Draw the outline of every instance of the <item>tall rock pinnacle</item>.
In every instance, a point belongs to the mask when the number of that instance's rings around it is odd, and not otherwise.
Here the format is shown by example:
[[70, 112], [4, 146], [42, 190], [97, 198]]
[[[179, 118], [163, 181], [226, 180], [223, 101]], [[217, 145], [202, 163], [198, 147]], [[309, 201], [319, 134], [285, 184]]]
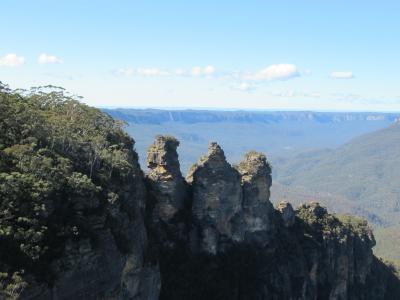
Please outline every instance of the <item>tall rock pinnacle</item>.
[[192, 167], [187, 177], [187, 181], [192, 184], [193, 194], [192, 212], [197, 222], [201, 224], [201, 233], [202, 249], [207, 252], [216, 254], [221, 244], [228, 240], [238, 241], [242, 240], [241, 227], [241, 210], [242, 194], [240, 180], [240, 174], [227, 162], [223, 151], [217, 143], [210, 143], [207, 155], [200, 159], [200, 161]]
[[270, 189], [272, 182], [271, 173], [271, 169], [264, 154], [252, 151], [246, 154], [244, 159], [237, 167], [237, 169], [241, 175], [241, 180], [243, 191], [243, 208], [244, 224], [245, 240], [252, 240], [256, 239], [264, 243], [268, 241], [273, 230], [273, 219], [274, 209], [272, 204], [269, 200], [270, 194]]
[[184, 207], [184, 202], [187, 195], [187, 185], [181, 173], [180, 168], [177, 151], [177, 147], [179, 146], [179, 141], [173, 137], [158, 135], [153, 144], [149, 147], [147, 157], [147, 162], [149, 170], [148, 178], [151, 185], [151, 190], [156, 200], [153, 211], [153, 218], [156, 222], [159, 219], [166, 222], [170, 220], [176, 213]]

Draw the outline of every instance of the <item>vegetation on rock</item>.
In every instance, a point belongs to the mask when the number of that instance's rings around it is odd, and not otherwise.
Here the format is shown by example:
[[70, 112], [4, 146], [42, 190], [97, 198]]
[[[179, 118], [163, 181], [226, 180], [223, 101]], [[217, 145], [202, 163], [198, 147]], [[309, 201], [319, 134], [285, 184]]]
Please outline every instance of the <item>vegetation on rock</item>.
[[[96, 237], [87, 221], [88, 217], [103, 211], [106, 203], [117, 201], [121, 193], [120, 186], [132, 176], [132, 153], [133, 141], [121, 128], [122, 124], [96, 109], [84, 105], [58, 88], [48, 87], [23, 91], [13, 91], [0, 84], [0, 265], [2, 290], [12, 294], [16, 293], [24, 287], [25, 274], [33, 274], [35, 280], [52, 283], [57, 275], [52, 273], [50, 265], [54, 258], [62, 256], [67, 240], [89, 240], [94, 248], [96, 244]], [[109, 225], [113, 223], [110, 216]]]

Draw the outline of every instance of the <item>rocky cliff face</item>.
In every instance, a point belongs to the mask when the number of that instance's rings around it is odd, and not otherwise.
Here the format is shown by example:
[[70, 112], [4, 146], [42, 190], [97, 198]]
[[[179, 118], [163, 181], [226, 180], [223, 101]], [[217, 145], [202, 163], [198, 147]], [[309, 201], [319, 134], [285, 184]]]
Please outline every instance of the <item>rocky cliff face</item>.
[[[337, 217], [330, 214], [316, 202], [305, 204], [295, 210], [286, 202], [281, 202], [275, 210], [269, 200], [271, 183], [271, 169], [264, 155], [256, 152], [246, 154], [244, 160], [234, 167], [227, 162], [223, 151], [217, 143], [211, 143], [207, 154], [192, 167], [187, 177], [188, 189], [168, 189], [172, 195], [181, 193], [187, 197], [186, 205], [175, 209], [173, 213], [185, 216], [171, 221], [161, 229], [162, 235], [170, 237], [170, 243], [157, 243], [162, 283], [161, 299], [395, 299], [400, 296], [399, 282], [390, 270], [380, 261], [374, 257], [372, 251], [375, 241], [366, 221], [351, 217]], [[161, 169], [164, 162], [152, 158], [169, 155], [164, 153], [166, 147], [151, 147], [149, 151], [150, 172], [148, 176], [152, 183], [149, 187], [154, 196], [155, 207], [152, 214], [167, 201], [164, 195], [159, 196], [159, 187], [167, 184], [171, 178], [154, 177], [154, 170]], [[170, 156], [176, 158], [176, 147], [170, 147]], [[180, 172], [174, 171], [179, 176], [172, 178], [180, 178]], [[159, 144], [159, 137], [154, 144]]]
[[108, 202], [104, 207], [100, 207], [98, 203], [91, 207], [93, 211], [88, 213], [87, 199], [83, 198], [75, 204], [73, 214], [79, 215], [91, 232], [91, 236], [82, 239], [77, 228], [76, 238], [67, 240], [62, 251], [62, 255], [52, 261], [49, 272], [55, 275], [55, 279], [51, 284], [36, 282], [32, 277], [28, 277], [26, 287], [19, 289], [7, 294], [4, 298], [33, 299], [153, 299], [158, 299], [161, 284], [159, 270], [157, 265], [147, 260], [147, 234], [143, 219], [146, 196], [143, 175], [138, 164], [136, 155], [132, 151], [130, 163], [134, 168], [129, 180], [119, 185], [119, 191], [109, 195]]

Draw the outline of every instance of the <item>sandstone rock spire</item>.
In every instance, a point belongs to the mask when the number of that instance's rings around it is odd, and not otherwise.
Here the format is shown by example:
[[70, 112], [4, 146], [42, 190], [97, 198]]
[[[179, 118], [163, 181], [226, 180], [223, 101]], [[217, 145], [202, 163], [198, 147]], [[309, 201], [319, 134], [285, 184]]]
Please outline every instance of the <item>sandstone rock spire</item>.
[[240, 180], [240, 174], [226, 161], [224, 153], [220, 146], [216, 142], [209, 145], [208, 153], [196, 164], [191, 169], [186, 180], [192, 185], [193, 197], [192, 212], [198, 224], [201, 224], [201, 247], [204, 251], [215, 254], [224, 242], [242, 240], [241, 227], [241, 210], [242, 194]]
[[153, 144], [149, 147], [147, 157], [147, 162], [149, 170], [148, 178], [151, 185], [151, 191], [153, 194], [155, 200], [153, 211], [153, 221], [161, 220], [165, 222], [169, 221], [179, 210], [183, 209], [185, 200], [187, 196], [187, 185], [181, 173], [180, 168], [177, 151], [177, 147], [179, 146], [179, 142], [176, 138], [169, 136], [158, 135]]
[[270, 196], [270, 189], [272, 182], [270, 166], [264, 154], [253, 151], [246, 153], [244, 160], [237, 166], [237, 169], [241, 175], [241, 181], [243, 192], [243, 208], [244, 224], [245, 240], [251, 241], [255, 239], [263, 243], [267, 243], [270, 238], [274, 228], [273, 221], [274, 209], [272, 204], [269, 200]]

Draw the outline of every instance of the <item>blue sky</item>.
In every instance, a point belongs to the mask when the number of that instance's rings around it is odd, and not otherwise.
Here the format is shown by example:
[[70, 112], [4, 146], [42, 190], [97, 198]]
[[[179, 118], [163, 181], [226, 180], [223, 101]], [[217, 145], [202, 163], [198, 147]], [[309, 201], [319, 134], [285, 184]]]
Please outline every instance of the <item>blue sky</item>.
[[52, 84], [64, 87], [73, 93], [83, 96], [86, 103], [97, 106], [239, 108], [250, 109], [284, 109], [400, 111], [400, 2], [396, 1], [215, 1], [38, 1], [3, 0], [0, 22], [2, 37], [0, 45], [0, 80], [15, 88]]

